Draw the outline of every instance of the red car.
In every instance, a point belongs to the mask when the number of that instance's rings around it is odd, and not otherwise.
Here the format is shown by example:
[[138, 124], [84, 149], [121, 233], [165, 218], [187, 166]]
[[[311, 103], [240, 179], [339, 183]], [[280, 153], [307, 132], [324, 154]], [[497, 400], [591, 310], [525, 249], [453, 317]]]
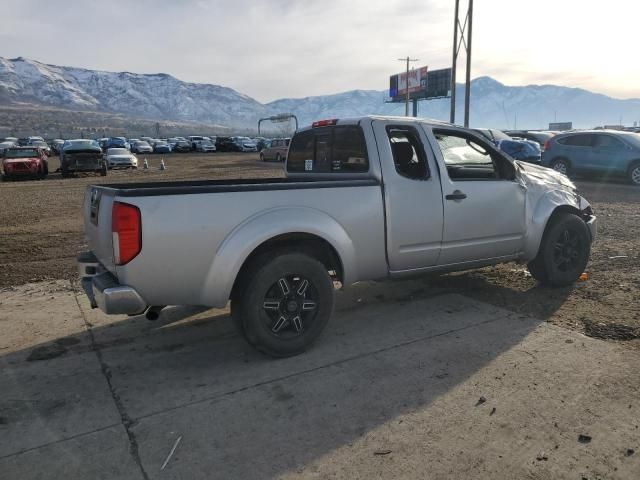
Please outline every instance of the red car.
[[48, 173], [48, 163], [47, 156], [44, 150], [38, 147], [12, 147], [5, 150], [2, 162], [3, 180], [24, 177], [29, 177], [43, 179]]

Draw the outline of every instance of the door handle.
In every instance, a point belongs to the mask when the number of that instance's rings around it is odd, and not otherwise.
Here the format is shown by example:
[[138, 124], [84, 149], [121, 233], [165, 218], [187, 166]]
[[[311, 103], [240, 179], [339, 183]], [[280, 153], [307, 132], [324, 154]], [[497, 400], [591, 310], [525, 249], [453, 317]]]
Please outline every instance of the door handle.
[[445, 196], [446, 200], [462, 200], [467, 198], [467, 195], [460, 191], [461, 190], [456, 190], [451, 194], [449, 194]]

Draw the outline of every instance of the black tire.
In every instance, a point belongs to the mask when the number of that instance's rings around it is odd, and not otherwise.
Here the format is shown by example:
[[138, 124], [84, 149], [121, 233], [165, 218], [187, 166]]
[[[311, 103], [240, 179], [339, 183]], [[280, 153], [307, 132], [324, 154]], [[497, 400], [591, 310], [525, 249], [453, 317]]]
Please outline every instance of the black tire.
[[550, 167], [560, 173], [564, 174], [565, 176], [569, 176], [570, 172], [570, 166], [569, 161], [563, 158], [557, 158], [559, 159], [555, 159], [550, 163]]
[[589, 259], [591, 242], [590, 234], [584, 221], [576, 215], [568, 213], [561, 213], [554, 216], [547, 227], [543, 236], [538, 254], [528, 265], [529, 273], [542, 284], [553, 286], [567, 286], [577, 281], [586, 268]]
[[276, 162], [281, 162], [282, 160], [281, 161], [281, 157], [280, 153], [277, 153], [275, 158]]
[[640, 186], [640, 162], [636, 162], [632, 164], [631, 164], [628, 170], [627, 175], [628, 179], [631, 184], [636, 186]]
[[240, 280], [237, 293], [232, 301], [232, 315], [238, 329], [249, 343], [261, 352], [274, 357], [287, 357], [297, 355], [305, 351], [320, 335], [332, 314], [334, 302], [334, 294], [333, 283], [324, 265], [317, 260], [303, 253], [289, 253], [283, 252], [264, 256], [255, 261]]

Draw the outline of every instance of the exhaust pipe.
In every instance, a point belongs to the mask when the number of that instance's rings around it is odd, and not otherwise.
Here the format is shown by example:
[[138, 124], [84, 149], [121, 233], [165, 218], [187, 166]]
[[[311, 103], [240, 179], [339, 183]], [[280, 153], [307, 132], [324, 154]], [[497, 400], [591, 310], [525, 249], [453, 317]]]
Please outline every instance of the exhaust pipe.
[[161, 312], [165, 307], [166, 306], [150, 306], [144, 313], [146, 318], [150, 321], [154, 321], [158, 320], [159, 317]]

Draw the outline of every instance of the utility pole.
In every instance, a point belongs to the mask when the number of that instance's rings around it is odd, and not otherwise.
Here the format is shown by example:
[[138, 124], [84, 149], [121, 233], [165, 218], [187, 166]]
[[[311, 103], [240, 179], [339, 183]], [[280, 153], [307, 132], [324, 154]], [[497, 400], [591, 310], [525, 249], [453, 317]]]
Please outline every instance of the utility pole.
[[410, 62], [415, 62], [420, 59], [412, 59], [408, 56], [397, 60], [400, 61], [406, 62], [406, 87], [405, 110], [405, 116], [409, 117], [409, 107], [410, 101], [409, 84], [409, 80]]
[[472, 45], [472, 29], [473, 7], [473, 0], [469, 0], [468, 13], [467, 12], [468, 26], [467, 55], [466, 72], [465, 101], [465, 108], [464, 127], [469, 128], [470, 105], [471, 87], [470, 83], [471, 81], [471, 67]]
[[469, 127], [470, 91], [471, 59], [472, 35], [473, 0], [468, 0], [468, 8], [463, 24], [460, 20], [459, 0], [455, 0], [454, 34], [453, 43], [452, 73], [451, 92], [451, 99], [450, 122], [455, 124], [456, 96], [456, 78], [457, 62], [461, 47], [464, 45], [466, 56], [466, 73], [464, 126]]

